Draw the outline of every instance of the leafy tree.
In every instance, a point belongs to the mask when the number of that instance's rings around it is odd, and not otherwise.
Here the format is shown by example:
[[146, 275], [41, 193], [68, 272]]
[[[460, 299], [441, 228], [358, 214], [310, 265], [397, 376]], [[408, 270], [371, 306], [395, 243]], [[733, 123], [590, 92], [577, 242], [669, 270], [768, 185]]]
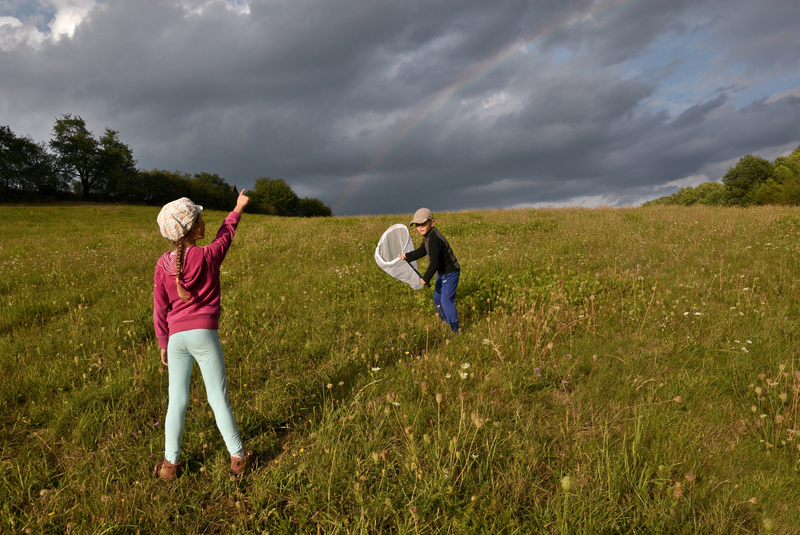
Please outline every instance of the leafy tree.
[[54, 139], [50, 141], [50, 145], [57, 155], [58, 168], [66, 180], [78, 182], [84, 200], [90, 199], [93, 193], [101, 193], [107, 198], [115, 196], [120, 190], [124, 190], [124, 182], [135, 177], [135, 165], [130, 148], [119, 140], [117, 132], [107, 128], [99, 142], [86, 127], [85, 121], [81, 117], [66, 114], [56, 120], [53, 131]]
[[129, 196], [126, 200], [134, 202], [142, 202], [148, 205], [163, 205], [173, 200], [183, 197], [191, 197], [192, 193], [190, 184], [191, 176], [177, 171], [171, 171], [154, 169], [150, 171], [139, 171], [135, 179], [129, 182], [127, 192]]
[[799, 152], [797, 160], [792, 157], [778, 157], [775, 161], [773, 173], [773, 177], [780, 185], [794, 179], [800, 179], [800, 154]]
[[232, 209], [236, 202], [236, 197], [231, 186], [222, 178], [218, 174], [200, 173], [194, 175], [194, 178], [190, 181], [191, 197], [193, 201], [207, 208], [226, 210]]
[[716, 182], [706, 182], [694, 187], [689, 186], [680, 189], [675, 193], [669, 196], [658, 198], [642, 204], [644, 205], [675, 205], [690, 206], [695, 204], [708, 205], [721, 205], [725, 187], [723, 184]]
[[104, 195], [107, 199], [117, 197], [121, 200], [126, 198], [127, 191], [135, 180], [137, 173], [136, 164], [131, 149], [119, 140], [118, 132], [107, 128], [104, 134], [100, 139], [96, 165], [99, 169], [99, 173], [105, 177], [102, 182], [105, 187]]
[[328, 217], [332, 216], [332, 209], [326, 205], [321, 201], [315, 198], [305, 197], [299, 200], [297, 212], [300, 217]]
[[763, 205], [780, 204], [783, 197], [783, 187], [771, 178], [755, 188], [753, 195], [754, 204]]
[[800, 144], [792, 153], [789, 157], [791, 159], [796, 162], [800, 163]]
[[43, 144], [38, 144], [28, 137], [18, 137], [6, 126], [1, 126], [0, 131], [0, 183], [2, 183], [2, 199], [9, 200], [14, 196], [35, 194], [44, 195], [55, 195], [66, 188], [59, 182], [53, 166], [53, 159]]
[[256, 180], [253, 189], [249, 191], [248, 195], [262, 210], [275, 215], [286, 216], [292, 216], [296, 215], [300, 199], [286, 182], [282, 179], [274, 179], [267, 177], [261, 177]]
[[747, 206], [755, 203], [755, 194], [759, 187], [768, 180], [772, 178], [774, 164], [763, 158], [749, 154], [740, 159], [736, 166], [728, 169], [722, 180], [725, 186], [724, 204], [729, 205], [736, 205]]
[[697, 193], [697, 204], [706, 205], [722, 205], [725, 187], [722, 183], [716, 182], [706, 182], [698, 185], [695, 189]]

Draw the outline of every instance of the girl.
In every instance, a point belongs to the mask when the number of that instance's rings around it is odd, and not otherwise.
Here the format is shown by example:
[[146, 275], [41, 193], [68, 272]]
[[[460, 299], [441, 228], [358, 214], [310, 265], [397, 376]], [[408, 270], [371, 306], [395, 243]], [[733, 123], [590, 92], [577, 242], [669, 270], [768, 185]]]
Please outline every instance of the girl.
[[218, 334], [218, 322], [220, 314], [220, 267], [229, 248], [243, 210], [250, 201], [242, 189], [235, 208], [223, 222], [215, 238], [210, 244], [200, 247], [195, 244], [205, 236], [205, 223], [200, 213], [203, 209], [185, 197], [164, 205], [157, 219], [161, 234], [173, 243], [175, 250], [164, 254], [157, 263], [154, 278], [154, 324], [162, 362], [169, 370], [169, 402], [165, 425], [165, 459], [155, 465], [155, 476], [168, 481], [177, 477], [183, 469], [180, 457], [185, 415], [188, 405], [191, 372], [194, 360], [198, 362], [216, 422], [231, 455], [231, 470], [236, 476], [245, 473], [252, 467], [254, 456], [252, 451], [244, 451], [228, 398], [225, 364]]

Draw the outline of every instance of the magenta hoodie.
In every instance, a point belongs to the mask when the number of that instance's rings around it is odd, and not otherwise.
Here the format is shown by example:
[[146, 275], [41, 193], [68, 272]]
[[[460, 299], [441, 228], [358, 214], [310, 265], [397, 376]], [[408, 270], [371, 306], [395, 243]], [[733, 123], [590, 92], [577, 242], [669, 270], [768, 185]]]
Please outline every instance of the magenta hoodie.
[[184, 302], [178, 294], [176, 283], [176, 251], [166, 252], [158, 260], [154, 276], [154, 325], [159, 348], [166, 350], [170, 334], [195, 329], [205, 329], [218, 330], [221, 309], [220, 286], [220, 267], [229, 248], [241, 215], [232, 211], [223, 222], [214, 240], [206, 246], [191, 246], [185, 249], [181, 280], [182, 285], [191, 298], [189, 302]]

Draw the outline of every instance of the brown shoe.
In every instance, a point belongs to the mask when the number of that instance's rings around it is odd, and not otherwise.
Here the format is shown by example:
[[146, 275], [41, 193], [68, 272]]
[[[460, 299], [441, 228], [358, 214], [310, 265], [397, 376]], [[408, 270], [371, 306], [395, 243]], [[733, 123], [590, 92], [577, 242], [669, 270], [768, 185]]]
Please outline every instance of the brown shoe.
[[154, 476], [165, 481], [171, 481], [180, 476], [183, 470], [183, 464], [179, 462], [176, 465], [166, 460], [164, 460], [157, 462], [154, 468]]
[[232, 473], [237, 476], [243, 475], [252, 470], [255, 463], [255, 455], [253, 451], [246, 451], [244, 457], [237, 457], [231, 456], [231, 467], [230, 469]]

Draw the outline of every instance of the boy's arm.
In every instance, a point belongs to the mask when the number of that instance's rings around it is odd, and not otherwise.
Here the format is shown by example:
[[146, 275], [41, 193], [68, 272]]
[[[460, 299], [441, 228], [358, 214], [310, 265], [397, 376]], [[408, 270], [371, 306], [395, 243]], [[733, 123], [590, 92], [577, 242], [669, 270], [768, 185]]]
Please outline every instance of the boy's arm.
[[405, 254], [405, 259], [409, 261], [414, 261], [421, 258], [426, 255], [426, 251], [425, 247], [424, 242], [419, 248], [409, 252]]
[[425, 285], [429, 285], [433, 276], [437, 271], [439, 262], [441, 246], [442, 246], [441, 242], [435, 234], [431, 234], [427, 241], [428, 253], [430, 261], [429, 265], [422, 279]]

